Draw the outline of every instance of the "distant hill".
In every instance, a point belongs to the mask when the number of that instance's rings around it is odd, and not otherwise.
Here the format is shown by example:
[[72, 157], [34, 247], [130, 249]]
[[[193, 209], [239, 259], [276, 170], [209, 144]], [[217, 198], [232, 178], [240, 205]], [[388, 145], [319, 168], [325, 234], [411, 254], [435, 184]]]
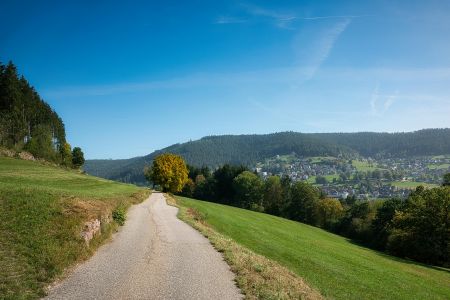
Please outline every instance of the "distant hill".
[[149, 165], [156, 155], [167, 152], [178, 154], [182, 156], [188, 164], [199, 166], [208, 166], [213, 168], [226, 163], [253, 166], [258, 162], [274, 156], [294, 153], [298, 156], [337, 156], [351, 158], [359, 156], [368, 157], [393, 157], [437, 155], [450, 153], [450, 128], [445, 129], [426, 129], [413, 132], [399, 133], [377, 133], [371, 132], [349, 133], [307, 133], [286, 132], [258, 135], [235, 135], [209, 136], [198, 140], [180, 144], [176, 144], [154, 152], [146, 156], [117, 160], [87, 160], [83, 170], [92, 175], [130, 183], [145, 184], [143, 169], [145, 165]]

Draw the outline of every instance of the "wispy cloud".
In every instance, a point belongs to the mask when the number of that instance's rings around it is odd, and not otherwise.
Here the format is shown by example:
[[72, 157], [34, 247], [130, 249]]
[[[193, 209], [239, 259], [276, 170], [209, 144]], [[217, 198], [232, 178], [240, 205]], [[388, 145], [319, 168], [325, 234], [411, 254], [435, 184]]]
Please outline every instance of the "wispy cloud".
[[300, 20], [314, 20], [331, 19], [342, 19], [342, 18], [346, 19], [350, 19], [366, 17], [372, 16], [374, 15], [331, 15], [327, 16], [319, 16], [303, 17], [297, 18]]
[[378, 100], [379, 94], [379, 84], [377, 84], [373, 91], [371, 95], [370, 105], [371, 111], [372, 114], [375, 115], [377, 114], [377, 110], [376, 105]]
[[217, 24], [228, 24], [245, 23], [253, 21], [255, 22], [263, 20], [271, 23], [278, 28], [295, 30], [294, 22], [299, 21], [311, 21], [331, 19], [342, 19], [351, 20], [357, 18], [368, 17], [374, 15], [336, 15], [314, 16], [301, 16], [298, 14], [291, 11], [282, 11], [263, 7], [251, 4], [246, 3], [239, 5], [248, 16], [245, 18], [239, 18], [227, 16], [221, 16], [216, 19], [214, 23]]
[[[391, 107], [397, 99], [399, 94], [396, 90], [394, 94], [382, 95], [379, 92], [379, 84], [377, 84], [373, 91], [371, 95], [370, 103], [370, 107], [371, 115], [379, 117], [383, 116]], [[378, 104], [379, 100], [383, 101], [382, 104], [380, 105]]]
[[219, 16], [214, 22], [214, 24], [234, 24], [245, 23], [249, 21], [246, 19], [239, 18], [227, 16]]
[[383, 106], [384, 106], [384, 112], [387, 112], [390, 108], [396, 99], [398, 94], [398, 91], [396, 91], [395, 94], [391, 95], [388, 96]]
[[298, 63], [300, 66], [310, 69], [305, 79], [307, 80], [312, 78], [320, 68], [323, 63], [327, 60], [335, 44], [344, 31], [347, 29], [352, 20], [348, 18], [335, 23], [331, 26], [317, 32], [306, 34], [300, 33], [295, 40], [295, 48], [297, 49]]
[[[143, 92], [155, 90], [176, 89], [188, 89], [202, 87], [233, 87], [254, 86], [259, 88], [263, 85], [277, 85], [285, 88], [299, 81], [299, 76], [304, 77], [312, 71], [308, 68], [294, 67], [278, 68], [254, 71], [230, 73], [216, 73], [210, 72], [189, 74], [182, 76], [158, 80], [147, 80], [132, 82], [120, 82], [102, 85], [70, 86], [47, 89], [42, 91], [45, 97], [59, 98], [64, 97], [99, 96]], [[320, 75], [322, 79], [335, 81], [337, 77], [341, 81], [352, 83], [362, 79], [368, 80], [381, 77], [385, 81], [398, 84], [414, 82], [424, 84], [428, 82], [446, 84], [450, 75], [450, 68], [439, 68], [417, 69], [413, 68], [399, 69], [386, 69], [370, 68], [361, 69], [323, 68]], [[371, 94], [371, 103], [377, 106], [378, 100], [394, 95], [394, 99], [390, 100], [391, 104], [387, 104], [388, 108], [398, 99], [406, 100], [411, 99], [417, 102], [428, 102], [432, 101], [449, 104], [450, 99], [445, 95], [441, 96], [415, 93], [409, 95], [404, 93], [400, 94], [381, 95], [377, 86]]]
[[298, 18], [293, 13], [284, 13], [269, 9], [253, 5], [247, 4], [242, 4], [242, 7], [251, 15], [255, 16], [259, 16], [267, 18], [273, 22], [278, 27], [286, 29], [291, 29], [290, 24]]

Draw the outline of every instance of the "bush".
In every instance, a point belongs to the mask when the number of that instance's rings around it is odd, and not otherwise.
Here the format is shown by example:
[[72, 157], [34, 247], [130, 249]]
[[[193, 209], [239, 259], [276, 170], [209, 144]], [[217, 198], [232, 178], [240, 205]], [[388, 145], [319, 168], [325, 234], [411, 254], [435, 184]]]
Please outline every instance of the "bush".
[[114, 210], [112, 214], [113, 219], [121, 226], [123, 226], [126, 220], [126, 210], [124, 206], [120, 206]]

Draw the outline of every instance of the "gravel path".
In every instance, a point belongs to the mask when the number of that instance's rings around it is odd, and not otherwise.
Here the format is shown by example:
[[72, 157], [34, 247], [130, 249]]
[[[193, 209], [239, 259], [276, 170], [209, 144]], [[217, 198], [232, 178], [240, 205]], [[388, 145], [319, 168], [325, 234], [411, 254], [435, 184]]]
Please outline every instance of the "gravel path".
[[101, 247], [91, 259], [77, 267], [70, 276], [56, 286], [52, 288], [47, 299], [242, 299], [240, 292], [234, 283], [234, 276], [220, 254], [212, 248], [208, 240], [188, 225], [181, 221], [176, 216], [178, 209], [166, 204], [163, 194], [154, 192], [146, 201], [130, 208], [126, 224], [113, 238], [112, 242]]

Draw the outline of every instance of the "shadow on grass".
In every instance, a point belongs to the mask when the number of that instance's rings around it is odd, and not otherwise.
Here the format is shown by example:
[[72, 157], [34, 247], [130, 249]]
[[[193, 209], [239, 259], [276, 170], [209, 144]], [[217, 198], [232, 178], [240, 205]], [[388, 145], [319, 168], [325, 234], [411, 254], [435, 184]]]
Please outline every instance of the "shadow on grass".
[[379, 250], [374, 249], [359, 241], [348, 238], [346, 238], [347, 241], [352, 244], [361, 248], [363, 248], [371, 251], [375, 254], [381, 257], [398, 262], [413, 265], [419, 266], [424, 268], [431, 269], [444, 272], [450, 274], [450, 269], [443, 267], [422, 263], [411, 259], [399, 257], [390, 254]]

